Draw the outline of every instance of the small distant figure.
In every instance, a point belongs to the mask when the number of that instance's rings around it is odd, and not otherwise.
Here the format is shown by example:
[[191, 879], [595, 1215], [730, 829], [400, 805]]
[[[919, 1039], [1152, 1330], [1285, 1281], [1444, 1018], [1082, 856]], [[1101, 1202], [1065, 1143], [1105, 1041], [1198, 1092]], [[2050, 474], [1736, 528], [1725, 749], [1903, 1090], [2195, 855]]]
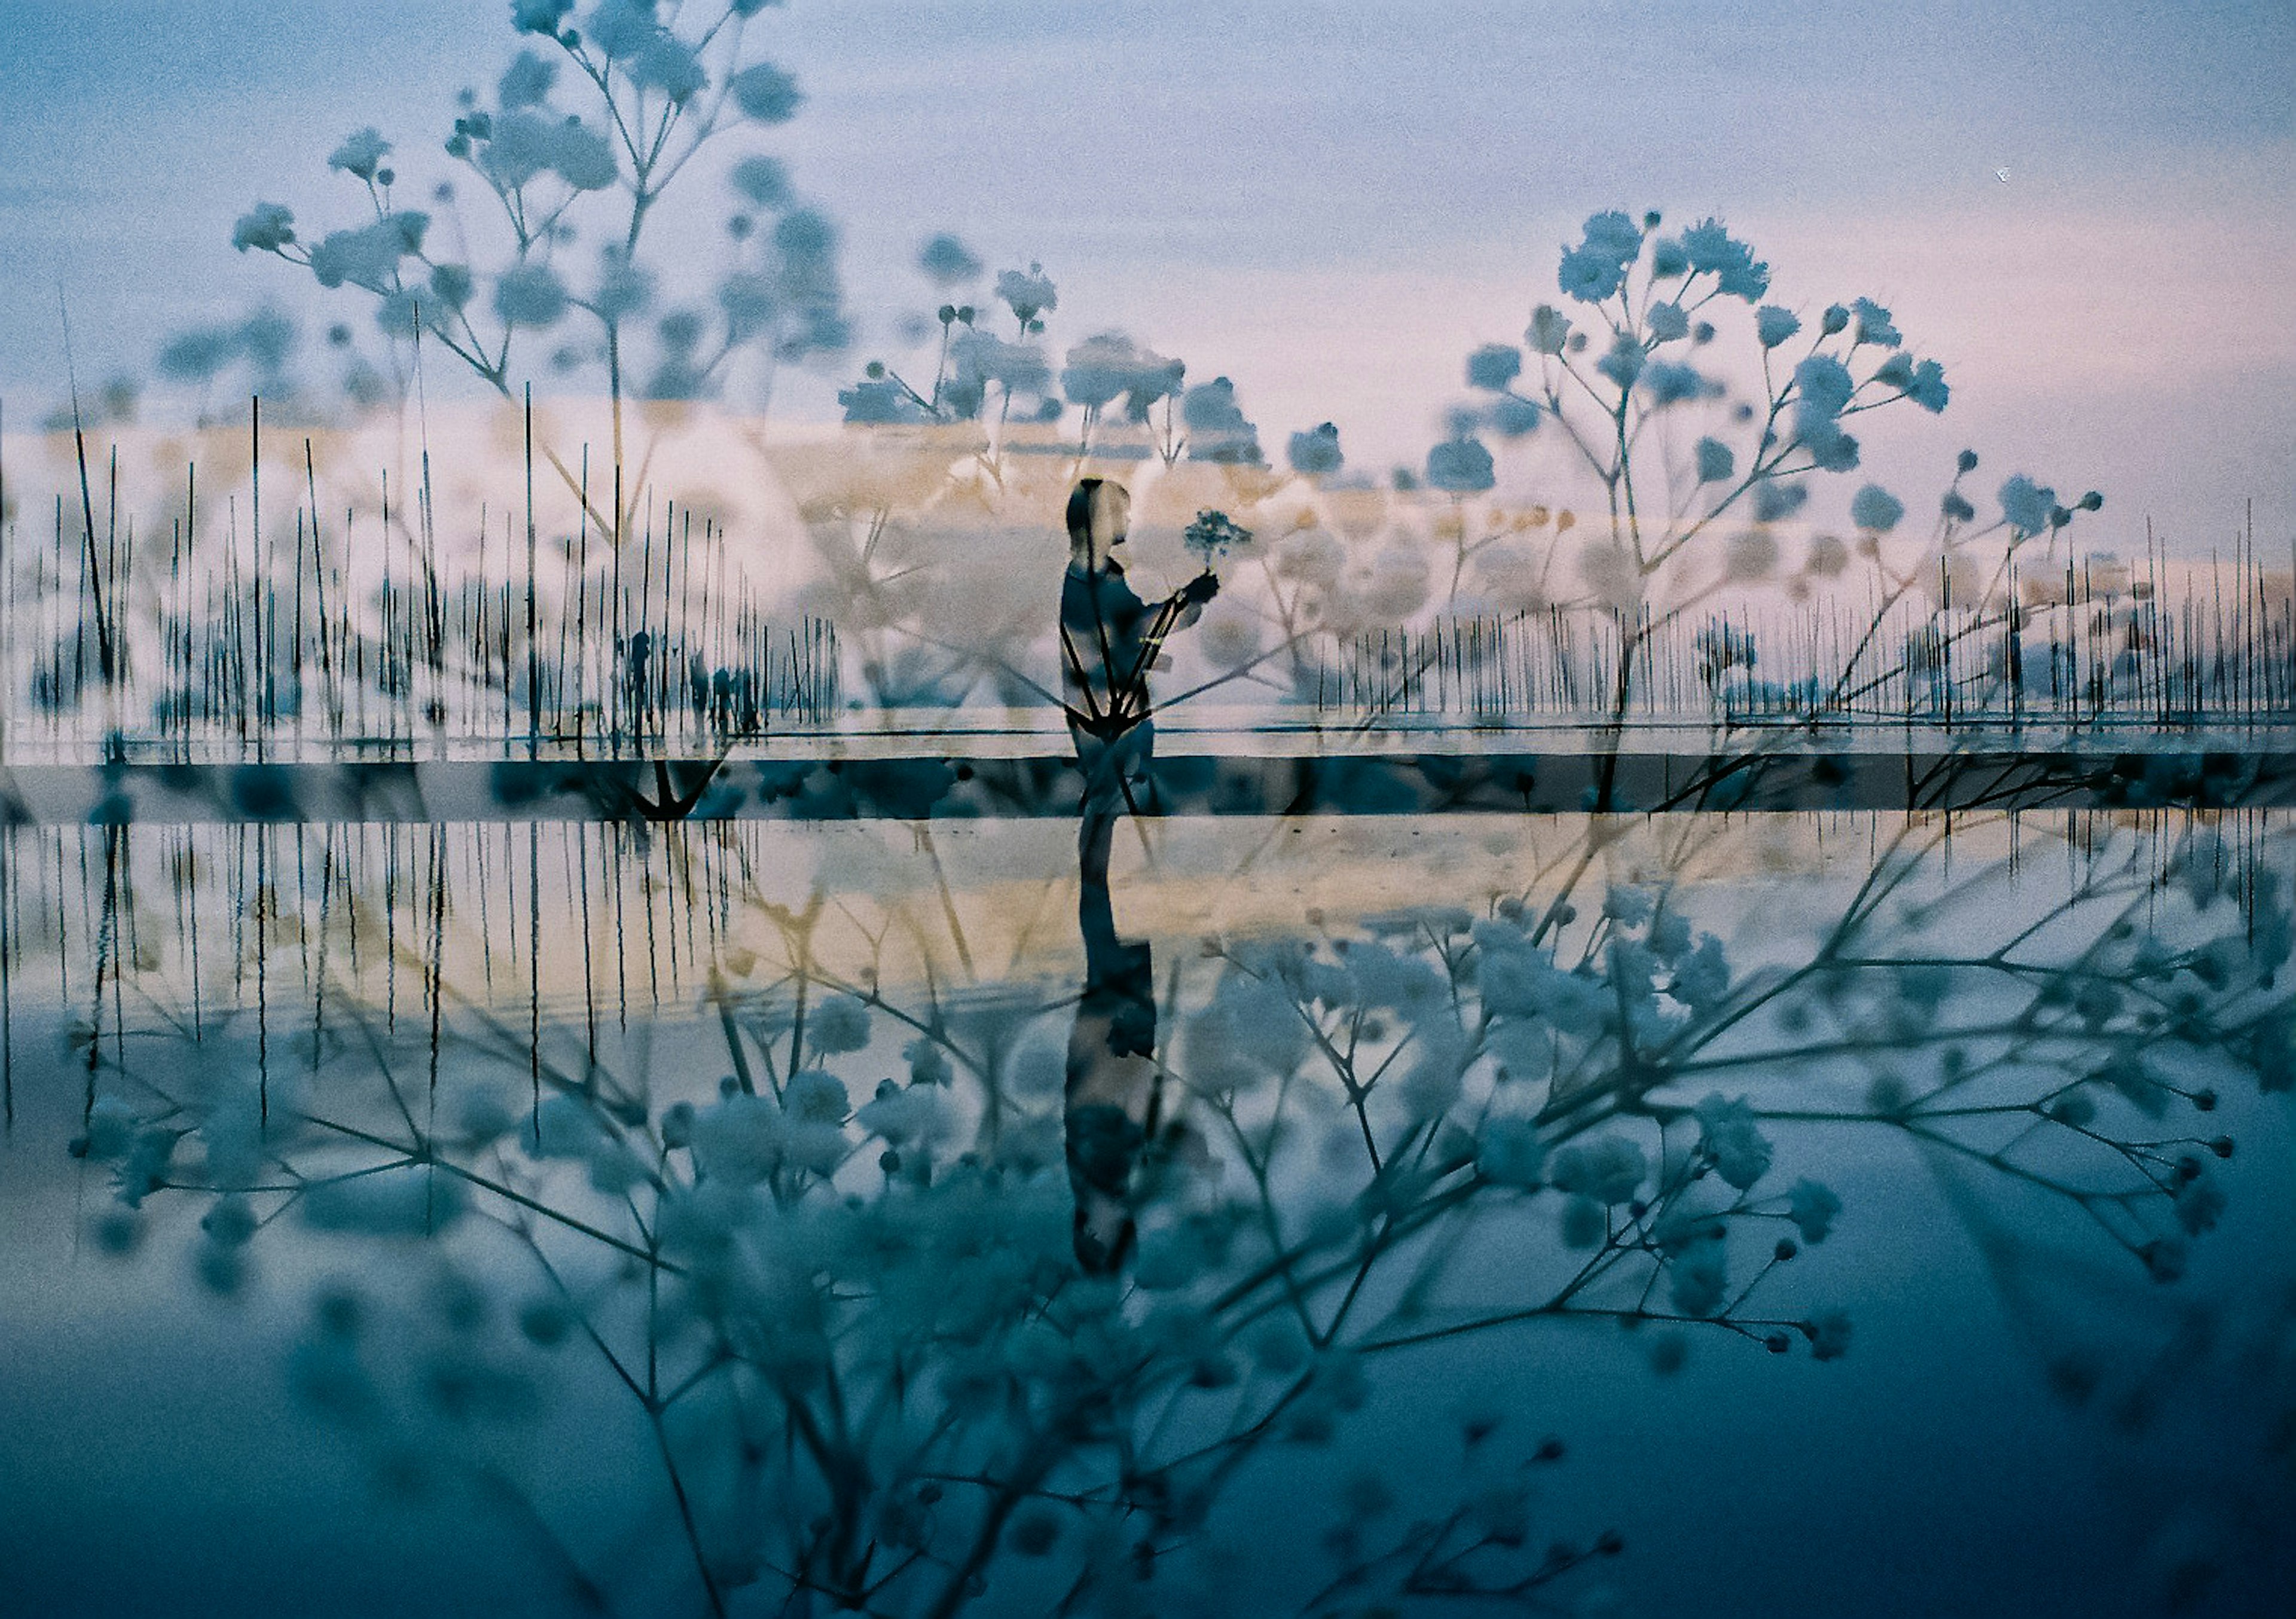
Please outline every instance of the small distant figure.
[[1995, 170], [1996, 178], [2002, 184], [2008, 184], [2010, 177], [2010, 172], [2005, 167]]
[[1066, 508], [1071, 552], [1063, 582], [1060, 621], [1065, 706], [1084, 784], [1079, 822], [1079, 920], [1087, 968], [1067, 1054], [1064, 1117], [1067, 1160], [1075, 1202], [1073, 1247], [1083, 1270], [1103, 1275], [1120, 1270], [1135, 1243], [1134, 1175], [1144, 1148], [1156, 1132], [1160, 1100], [1154, 1059], [1157, 1024], [1152, 945], [1118, 938], [1108, 871], [1115, 828], [1145, 777], [1154, 742], [1149, 675], [1168, 635], [1193, 624], [1219, 587], [1210, 568], [1174, 595], [1151, 606], [1128, 585], [1118, 554], [1128, 534], [1128, 495], [1121, 486], [1096, 478], [1079, 482]]
[[1111, 739], [1148, 720], [1151, 708], [1148, 677], [1169, 634], [1192, 626], [1220, 589], [1218, 576], [1209, 567], [1172, 596], [1150, 607], [1127, 584], [1120, 553], [1128, 538], [1129, 496], [1124, 487], [1095, 478], [1080, 480], [1069, 500], [1066, 519], [1071, 547], [1061, 608], [1064, 688], [1069, 696], [1070, 725], [1099, 739]]
[[1129, 496], [1122, 486], [1094, 478], [1079, 481], [1068, 503], [1066, 519], [1070, 545], [1059, 614], [1063, 685], [1069, 724], [1086, 786], [1079, 845], [1086, 882], [1105, 886], [1108, 850], [1116, 818], [1123, 807], [1134, 807], [1132, 784], [1144, 778], [1154, 744], [1149, 675], [1171, 633], [1191, 626], [1219, 590], [1218, 577], [1209, 567], [1172, 596], [1151, 606], [1128, 585], [1119, 555], [1128, 535]]

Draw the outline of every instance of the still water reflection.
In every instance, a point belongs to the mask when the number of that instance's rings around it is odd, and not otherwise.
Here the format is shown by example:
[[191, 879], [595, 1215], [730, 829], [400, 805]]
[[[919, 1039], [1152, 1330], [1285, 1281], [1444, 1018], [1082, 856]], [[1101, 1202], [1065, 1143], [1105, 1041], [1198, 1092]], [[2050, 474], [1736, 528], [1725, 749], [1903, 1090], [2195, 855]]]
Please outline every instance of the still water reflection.
[[1504, 1611], [2267, 1612], [2288, 1578], [2296, 1362], [2287, 1090], [2296, 1072], [2287, 822], [2272, 816], [1114, 819], [1076, 838], [1060, 823], [20, 827], [0, 846], [0, 1033], [6, 1059], [0, 1549], [37, 1610], [992, 1614]]

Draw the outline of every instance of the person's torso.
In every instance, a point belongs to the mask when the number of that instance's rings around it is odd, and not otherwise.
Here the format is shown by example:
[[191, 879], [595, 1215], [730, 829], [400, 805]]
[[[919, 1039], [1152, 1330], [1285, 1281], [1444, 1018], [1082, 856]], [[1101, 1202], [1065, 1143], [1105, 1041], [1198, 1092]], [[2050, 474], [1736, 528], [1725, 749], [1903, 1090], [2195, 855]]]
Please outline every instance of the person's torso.
[[1085, 572], [1070, 566], [1064, 577], [1061, 612], [1064, 684], [1073, 691], [1082, 685], [1100, 699], [1144, 700], [1149, 658], [1148, 642], [1156, 612], [1130, 589], [1119, 567], [1113, 565]]

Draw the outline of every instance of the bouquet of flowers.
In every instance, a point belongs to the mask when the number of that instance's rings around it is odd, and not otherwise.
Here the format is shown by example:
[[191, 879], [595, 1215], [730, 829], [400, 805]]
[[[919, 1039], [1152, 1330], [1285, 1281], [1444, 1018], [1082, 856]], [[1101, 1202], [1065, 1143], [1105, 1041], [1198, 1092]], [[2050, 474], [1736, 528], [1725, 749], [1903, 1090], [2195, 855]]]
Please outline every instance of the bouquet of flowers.
[[1251, 532], [1237, 524], [1222, 511], [1202, 509], [1184, 530], [1183, 542], [1190, 552], [1199, 558], [1207, 570], [1212, 569], [1218, 560], [1224, 560], [1233, 549], [1248, 544], [1253, 537]]

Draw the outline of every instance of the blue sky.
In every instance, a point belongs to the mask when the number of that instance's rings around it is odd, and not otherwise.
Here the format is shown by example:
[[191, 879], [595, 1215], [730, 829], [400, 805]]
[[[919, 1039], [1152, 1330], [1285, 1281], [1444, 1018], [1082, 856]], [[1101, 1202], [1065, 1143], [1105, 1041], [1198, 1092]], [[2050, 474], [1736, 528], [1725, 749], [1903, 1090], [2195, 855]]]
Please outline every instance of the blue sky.
[[[1944, 422], [1903, 445], [1907, 476], [1966, 440], [2070, 484], [2098, 483], [2176, 528], [2220, 529], [2249, 494], [2276, 530], [2296, 519], [2296, 12], [2284, 4], [1790, 4], [1682, 0], [1355, 0], [1351, 4], [793, 0], [762, 19], [768, 51], [800, 77], [809, 105], [769, 143], [840, 223], [865, 350], [890, 350], [898, 314], [931, 301], [906, 265], [923, 233], [954, 227], [995, 266], [1040, 258], [1062, 286], [1065, 339], [1120, 323], [1205, 374], [1229, 372], [1269, 433], [1332, 417], [1365, 454], [1407, 459], [1459, 391], [1459, 356], [1479, 341], [1514, 339], [1578, 219], [1605, 206], [1721, 215], [1768, 257], [1788, 302], [1870, 293], [1892, 305], [1915, 347], [1945, 359], [1958, 395]], [[314, 0], [261, 5], [168, 0], [0, 1], [1, 387], [12, 406], [45, 405], [61, 388], [58, 289], [70, 299], [82, 380], [145, 369], [168, 331], [274, 296], [318, 325], [328, 317], [283, 266], [232, 253], [230, 221], [258, 196], [291, 203], [307, 221], [348, 217], [353, 202], [323, 159], [343, 132], [375, 123], [422, 175], [463, 84], [487, 85], [512, 52], [505, 0]], [[671, 224], [672, 254], [709, 252], [714, 217]], [[784, 412], [824, 409], [828, 380], [784, 392]]]

